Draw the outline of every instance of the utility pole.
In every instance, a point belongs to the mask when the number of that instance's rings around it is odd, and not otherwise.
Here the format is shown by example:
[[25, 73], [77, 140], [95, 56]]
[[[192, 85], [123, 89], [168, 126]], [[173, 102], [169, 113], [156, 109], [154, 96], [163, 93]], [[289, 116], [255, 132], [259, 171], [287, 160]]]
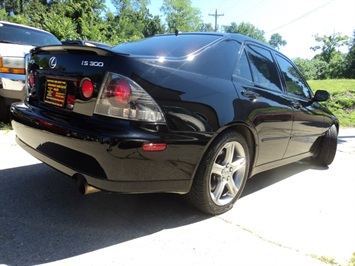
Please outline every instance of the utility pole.
[[218, 14], [217, 12], [217, 8], [215, 11], [215, 14], [209, 14], [209, 16], [214, 16], [215, 18], [215, 32], [217, 32], [217, 18], [220, 16], [224, 16], [224, 14]]

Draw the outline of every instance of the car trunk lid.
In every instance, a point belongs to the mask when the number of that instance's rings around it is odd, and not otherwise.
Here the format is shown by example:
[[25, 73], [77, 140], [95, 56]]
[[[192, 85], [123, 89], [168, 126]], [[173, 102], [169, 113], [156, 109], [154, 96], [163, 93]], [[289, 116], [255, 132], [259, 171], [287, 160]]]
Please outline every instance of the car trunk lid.
[[39, 106], [49, 109], [54, 109], [59, 112], [76, 113], [91, 116], [94, 111], [95, 105], [105, 74], [108, 69], [114, 55], [110, 50], [93, 47], [69, 46], [49, 46], [36, 48], [31, 51], [31, 55], [29, 59], [27, 71], [28, 79], [28, 87], [29, 95], [28, 99], [31, 105]]

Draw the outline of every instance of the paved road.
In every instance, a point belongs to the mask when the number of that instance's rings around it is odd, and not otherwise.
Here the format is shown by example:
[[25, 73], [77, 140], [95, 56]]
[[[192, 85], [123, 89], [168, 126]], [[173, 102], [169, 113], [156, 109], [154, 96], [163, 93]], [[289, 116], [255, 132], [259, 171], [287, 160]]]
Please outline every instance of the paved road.
[[327, 258], [345, 266], [355, 250], [355, 129], [343, 129], [340, 133], [337, 157], [329, 168], [321, 168], [313, 166], [306, 160], [260, 174], [249, 180], [242, 197], [231, 211], [218, 217], [210, 217], [186, 206], [179, 196], [162, 194], [150, 195], [126, 195], [99, 193], [86, 196], [79, 195], [72, 180], [36, 160], [20, 149], [14, 142], [14, 132], [0, 132], [0, 265], [36, 265], [40, 264], [59, 265], [283, 265], [329, 265], [322, 262]]

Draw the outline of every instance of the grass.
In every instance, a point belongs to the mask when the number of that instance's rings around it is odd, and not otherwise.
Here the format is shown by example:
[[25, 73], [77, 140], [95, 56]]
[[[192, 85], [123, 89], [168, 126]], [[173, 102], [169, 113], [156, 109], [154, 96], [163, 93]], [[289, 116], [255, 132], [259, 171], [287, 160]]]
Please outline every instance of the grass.
[[331, 99], [327, 102], [321, 103], [325, 106], [336, 115], [340, 122], [340, 127], [355, 127], [355, 80], [351, 79], [339, 79], [337, 80], [312, 80], [308, 82], [314, 92], [321, 89], [326, 90], [331, 94]]
[[348, 266], [355, 266], [355, 251], [352, 255], [352, 257], [350, 258]]
[[13, 130], [12, 129], [11, 125], [10, 124], [2, 123], [1, 121], [0, 126], [0, 130], [9, 131]]
[[312, 258], [317, 259], [321, 261], [330, 265], [343, 266], [355, 266], [355, 252], [354, 252], [351, 257], [347, 264], [341, 264], [337, 262], [334, 258], [330, 258], [325, 256], [320, 256], [313, 254], [310, 255]]

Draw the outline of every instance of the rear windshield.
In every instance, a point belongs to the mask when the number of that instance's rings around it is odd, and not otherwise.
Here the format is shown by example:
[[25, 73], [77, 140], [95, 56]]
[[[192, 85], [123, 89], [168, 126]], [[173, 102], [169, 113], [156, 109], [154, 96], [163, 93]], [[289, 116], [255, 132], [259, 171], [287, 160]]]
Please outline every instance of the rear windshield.
[[18, 26], [14, 25], [4, 24], [0, 23], [0, 42], [7, 43], [19, 44], [24, 45], [40, 46], [60, 44], [62, 43], [52, 34], [28, 28]]
[[188, 34], [184, 34], [182, 35], [163, 35], [152, 37], [129, 43], [124, 43], [116, 46], [112, 49], [117, 52], [124, 53], [141, 56], [148, 56], [171, 57], [182, 57], [192, 53], [198, 50], [220, 38], [221, 38], [221, 35], [213, 34], [204, 35]]

